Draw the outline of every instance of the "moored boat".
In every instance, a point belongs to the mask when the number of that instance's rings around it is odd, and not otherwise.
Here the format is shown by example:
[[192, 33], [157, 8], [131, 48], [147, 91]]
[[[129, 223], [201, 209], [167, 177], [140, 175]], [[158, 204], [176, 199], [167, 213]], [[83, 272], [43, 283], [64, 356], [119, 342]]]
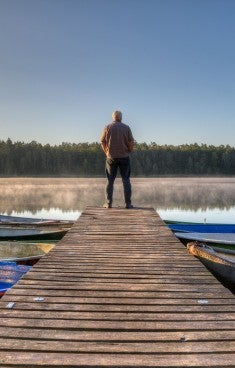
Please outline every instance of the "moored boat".
[[26, 273], [30, 270], [30, 266], [23, 265], [19, 265], [15, 262], [2, 262], [1, 260], [0, 265], [0, 297], [10, 288]]
[[10, 227], [0, 227], [0, 240], [56, 240], [60, 239], [65, 235], [68, 230], [69, 229], [64, 229], [58, 228], [54, 229], [30, 228], [24, 227], [20, 228]]
[[226, 245], [231, 247], [235, 247], [235, 233], [210, 233], [190, 232], [176, 232], [173, 234], [183, 242], [186, 243], [189, 241], [196, 241], [208, 244], [215, 244]]
[[208, 233], [235, 233], [235, 224], [229, 224], [209, 223], [178, 223], [174, 222], [176, 223], [169, 223], [167, 224], [170, 229], [174, 232], [189, 232]]
[[53, 248], [54, 248], [55, 244], [49, 243], [37, 243], [15, 242], [4, 241], [0, 243], [0, 261], [8, 261], [6, 262], [12, 261], [23, 264], [28, 264], [32, 265], [36, 262]]
[[40, 218], [30, 218], [26, 217], [14, 216], [4, 215], [0, 214], [0, 224], [8, 225], [23, 226], [27, 226], [31, 225], [36, 226], [49, 226], [47, 225], [54, 226], [59, 226], [70, 227], [73, 225], [74, 221], [68, 220], [64, 220]]
[[235, 251], [229, 250], [213, 247], [203, 244], [197, 244], [196, 242], [192, 242], [187, 244], [187, 248], [190, 254], [195, 256], [200, 259], [203, 264], [214, 273], [233, 286], [235, 286]]

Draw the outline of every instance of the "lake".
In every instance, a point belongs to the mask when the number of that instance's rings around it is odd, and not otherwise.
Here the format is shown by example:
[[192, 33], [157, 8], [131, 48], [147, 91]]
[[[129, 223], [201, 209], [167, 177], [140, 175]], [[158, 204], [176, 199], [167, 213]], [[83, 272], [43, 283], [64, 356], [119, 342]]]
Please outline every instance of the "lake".
[[[235, 223], [235, 178], [182, 178], [132, 178], [133, 203], [135, 206], [148, 207], [153, 207], [160, 215], [164, 219], [186, 221]], [[86, 206], [102, 206], [104, 202], [104, 196], [105, 178], [0, 178], [0, 213], [4, 214], [13, 215], [44, 218], [72, 219], [77, 219]], [[123, 193], [121, 179], [117, 178], [115, 183], [114, 196], [114, 206], [123, 206]]]

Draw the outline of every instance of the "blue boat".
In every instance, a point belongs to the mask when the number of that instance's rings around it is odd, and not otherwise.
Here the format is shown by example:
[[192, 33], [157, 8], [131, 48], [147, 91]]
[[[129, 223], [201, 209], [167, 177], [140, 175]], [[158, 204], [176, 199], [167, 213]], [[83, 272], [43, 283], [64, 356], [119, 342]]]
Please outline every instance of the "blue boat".
[[224, 233], [222, 234], [229, 233], [234, 233], [235, 235], [235, 224], [231, 224], [201, 223], [179, 223], [175, 222], [173, 223], [167, 223], [168, 227], [174, 232], [190, 232], [196, 233], [194, 232], [201, 233]]
[[0, 262], [0, 297], [19, 280], [24, 274], [28, 272], [31, 268], [30, 266], [23, 265], [19, 265], [15, 262]]

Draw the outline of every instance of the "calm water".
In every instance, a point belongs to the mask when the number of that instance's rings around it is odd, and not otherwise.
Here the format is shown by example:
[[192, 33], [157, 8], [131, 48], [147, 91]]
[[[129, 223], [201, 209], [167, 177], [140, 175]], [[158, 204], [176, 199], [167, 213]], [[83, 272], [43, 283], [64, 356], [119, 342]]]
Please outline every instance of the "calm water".
[[[235, 178], [154, 178], [149, 179], [141, 178], [132, 178], [133, 198], [133, 204], [137, 206], [148, 207], [153, 207], [160, 215], [164, 219], [187, 221], [235, 223]], [[54, 218], [76, 219], [87, 206], [101, 206], [104, 202], [104, 193], [105, 179], [99, 178], [95, 179], [67, 178], [2, 178], [0, 181], [0, 213], [12, 215]], [[121, 180], [117, 179], [114, 192], [114, 206], [123, 206], [123, 194]]]

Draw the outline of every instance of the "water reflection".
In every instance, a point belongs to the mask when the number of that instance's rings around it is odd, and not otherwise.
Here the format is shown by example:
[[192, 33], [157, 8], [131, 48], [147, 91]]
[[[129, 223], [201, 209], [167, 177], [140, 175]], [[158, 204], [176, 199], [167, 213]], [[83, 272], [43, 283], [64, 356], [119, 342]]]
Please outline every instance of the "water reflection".
[[[63, 213], [72, 212], [76, 212], [84, 210], [86, 206], [102, 206], [104, 199], [104, 194], [105, 178], [99, 178], [93, 179], [71, 178], [2, 178], [0, 181], [0, 212], [9, 214], [26, 212], [27, 211], [32, 214], [36, 214], [40, 211], [48, 211], [57, 209]], [[228, 211], [235, 206], [235, 178], [142, 178], [132, 178], [133, 196], [133, 203], [137, 206], [153, 207], [158, 210], [167, 211], [176, 209], [182, 211], [206, 211], [215, 209]], [[123, 197], [122, 184], [119, 177], [115, 183], [114, 198], [114, 206], [123, 206]]]

